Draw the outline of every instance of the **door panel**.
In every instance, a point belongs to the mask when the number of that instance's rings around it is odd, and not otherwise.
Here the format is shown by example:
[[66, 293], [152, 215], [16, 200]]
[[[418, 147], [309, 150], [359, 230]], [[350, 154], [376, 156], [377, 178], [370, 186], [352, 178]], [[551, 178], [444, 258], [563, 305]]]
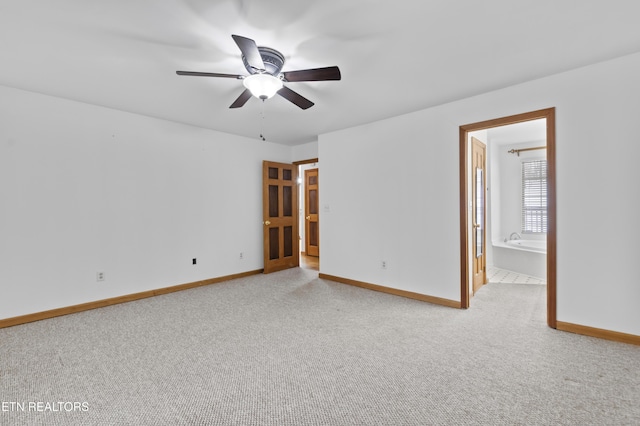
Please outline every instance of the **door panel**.
[[312, 256], [319, 256], [319, 216], [318, 211], [319, 199], [318, 168], [305, 170], [305, 225], [306, 245], [305, 250], [307, 255]]
[[473, 243], [473, 293], [480, 289], [486, 282], [486, 174], [486, 145], [474, 137], [472, 137], [472, 220], [473, 231], [472, 233]]
[[297, 166], [290, 164], [263, 161], [263, 227], [264, 249], [264, 273], [268, 273], [299, 266], [298, 199], [297, 183], [298, 173]]

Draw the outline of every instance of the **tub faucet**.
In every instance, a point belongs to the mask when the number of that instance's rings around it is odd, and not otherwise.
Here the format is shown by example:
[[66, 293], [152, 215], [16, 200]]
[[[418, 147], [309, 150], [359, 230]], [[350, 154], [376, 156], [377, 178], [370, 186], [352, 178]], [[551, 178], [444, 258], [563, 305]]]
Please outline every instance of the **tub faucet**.
[[[519, 235], [517, 232], [512, 232], [514, 233], [511, 233], [509, 240], [514, 240], [514, 239], [516, 240], [521, 239], [520, 233]], [[515, 235], [515, 239], [514, 237]]]

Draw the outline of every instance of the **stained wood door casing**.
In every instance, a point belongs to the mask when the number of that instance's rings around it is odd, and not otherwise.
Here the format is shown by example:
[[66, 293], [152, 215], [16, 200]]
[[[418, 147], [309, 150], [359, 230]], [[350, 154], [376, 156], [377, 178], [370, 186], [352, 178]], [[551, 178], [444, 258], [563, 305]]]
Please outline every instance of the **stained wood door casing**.
[[319, 216], [318, 212], [319, 200], [318, 168], [305, 170], [305, 234], [306, 238], [305, 245], [305, 251], [308, 256], [319, 256]]
[[472, 273], [473, 291], [474, 295], [487, 281], [486, 276], [486, 183], [487, 179], [486, 166], [486, 145], [474, 137], [472, 137], [472, 221], [473, 269]]
[[299, 266], [299, 250], [298, 207], [298, 167], [291, 164], [263, 161], [263, 208], [264, 274]]
[[468, 200], [468, 156], [469, 152], [468, 135], [471, 132], [482, 130], [539, 119], [544, 119], [546, 123], [547, 167], [547, 218], [548, 222], [547, 239], [547, 322], [548, 326], [554, 329], [558, 328], [557, 310], [557, 242], [556, 179], [556, 114], [555, 107], [543, 109], [459, 126], [459, 132], [460, 212], [460, 307], [465, 309], [470, 307], [469, 298], [470, 294], [469, 251], [468, 247], [469, 235], [469, 222], [467, 206]]

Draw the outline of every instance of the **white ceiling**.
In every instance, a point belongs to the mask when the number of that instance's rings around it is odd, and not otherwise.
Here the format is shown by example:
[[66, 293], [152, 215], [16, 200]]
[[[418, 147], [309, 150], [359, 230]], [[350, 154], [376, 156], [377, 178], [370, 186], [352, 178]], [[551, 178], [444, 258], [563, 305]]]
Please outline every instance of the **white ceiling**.
[[[639, 0], [455, 0], [270, 0], [1, 0], [0, 5], [0, 84], [45, 94], [255, 138], [262, 132], [269, 141], [290, 145], [315, 141], [320, 134], [414, 111], [608, 59], [640, 51]], [[176, 70], [245, 74], [240, 53], [230, 34], [243, 35], [282, 52], [287, 58], [283, 71], [338, 65], [342, 72], [342, 81], [287, 83], [289, 87], [317, 104], [306, 112], [278, 96], [263, 103], [253, 98], [241, 109], [227, 108], [243, 91], [241, 80], [176, 76]]]
[[537, 119], [514, 124], [507, 125], [491, 128], [487, 130], [488, 141], [492, 146], [497, 145], [515, 144], [529, 142], [535, 142], [546, 141], [546, 119]]

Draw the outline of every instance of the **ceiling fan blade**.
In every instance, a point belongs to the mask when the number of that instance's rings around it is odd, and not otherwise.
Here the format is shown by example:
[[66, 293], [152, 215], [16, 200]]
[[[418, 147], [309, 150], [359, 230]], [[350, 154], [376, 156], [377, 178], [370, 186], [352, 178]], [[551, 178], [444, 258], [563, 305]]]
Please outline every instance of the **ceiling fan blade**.
[[232, 35], [234, 40], [240, 49], [246, 60], [249, 65], [257, 70], [265, 70], [265, 66], [260, 53], [256, 44], [254, 40], [242, 36], [236, 35]]
[[244, 76], [235, 74], [213, 73], [202, 72], [180, 71], [176, 71], [176, 74], [184, 76], [195, 76], [214, 77], [218, 77], [231, 78], [240, 79], [244, 78]]
[[284, 72], [283, 75], [285, 81], [290, 82], [313, 81], [341, 80], [341, 74], [339, 68], [336, 66], [330, 66], [330, 67], [302, 70]]
[[313, 106], [315, 104], [301, 95], [285, 86], [283, 86], [277, 93], [281, 96], [298, 106], [302, 109], [305, 110]]
[[251, 92], [247, 89], [245, 89], [239, 97], [231, 104], [229, 108], [238, 108], [243, 106], [252, 96]]

